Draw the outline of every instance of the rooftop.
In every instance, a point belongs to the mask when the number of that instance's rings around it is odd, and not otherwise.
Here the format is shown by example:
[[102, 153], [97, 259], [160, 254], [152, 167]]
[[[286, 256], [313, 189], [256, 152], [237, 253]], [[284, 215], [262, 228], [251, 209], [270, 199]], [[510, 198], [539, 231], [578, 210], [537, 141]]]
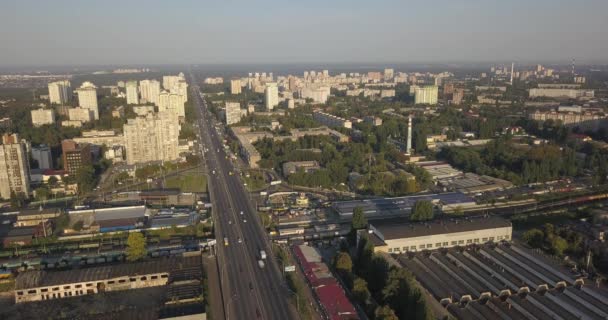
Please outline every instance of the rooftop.
[[126, 276], [137, 275], [142, 275], [155, 273], [170, 272], [190, 265], [194, 266], [200, 263], [200, 257], [192, 257], [186, 258], [172, 257], [141, 262], [114, 264], [88, 268], [59, 271], [43, 271], [39, 270], [23, 272], [17, 276], [15, 287], [16, 290], [59, 285], [73, 283], [77, 283], [102, 280]]
[[337, 202], [333, 204], [334, 209], [338, 212], [341, 217], [348, 217], [352, 216], [355, 207], [361, 207], [364, 211], [366, 215], [380, 215], [384, 214], [389, 215], [393, 214], [398, 215], [408, 215], [415, 202], [419, 200], [428, 200], [439, 203], [443, 205], [461, 205], [474, 203], [474, 200], [465, 194], [457, 192], [447, 193], [422, 195], [377, 199], [357, 200]]
[[511, 222], [502, 218], [494, 216], [467, 218], [451, 219], [443, 219], [426, 222], [418, 222], [414, 223], [408, 222], [384, 221], [375, 221], [369, 224], [380, 232], [384, 240], [388, 240], [426, 236], [442, 234], [465, 232], [488, 229], [511, 227]]
[[68, 211], [70, 215], [82, 215], [93, 214], [96, 221], [139, 218], [146, 216], [146, 206], [129, 206], [127, 207], [121, 207], [98, 209], [72, 210]]

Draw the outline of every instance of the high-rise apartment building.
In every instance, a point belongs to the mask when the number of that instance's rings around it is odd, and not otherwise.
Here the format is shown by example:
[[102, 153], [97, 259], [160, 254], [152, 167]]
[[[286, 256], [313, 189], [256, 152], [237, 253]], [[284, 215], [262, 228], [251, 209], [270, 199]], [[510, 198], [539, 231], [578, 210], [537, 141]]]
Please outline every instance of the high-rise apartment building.
[[21, 193], [28, 196], [30, 191], [29, 164], [25, 144], [19, 138], [17, 134], [4, 134], [2, 137], [2, 145], [0, 145], [0, 196], [4, 199], [10, 199], [12, 193], [17, 194]]
[[159, 108], [159, 112], [166, 112], [164, 111], [175, 113], [179, 117], [185, 117], [185, 96], [181, 95], [177, 93], [171, 93], [166, 91], [162, 91], [159, 97], [159, 102], [158, 106]]
[[86, 81], [81, 86], [81, 87], [76, 90], [78, 95], [79, 105], [81, 107], [93, 111], [94, 118], [95, 120], [99, 119], [98, 103], [97, 96], [97, 88], [93, 83]]
[[178, 81], [175, 88], [174, 88], [173, 92], [179, 94], [182, 98], [183, 101], [186, 102], [188, 101], [188, 84], [185, 79], [182, 79]]
[[47, 109], [39, 108], [41, 109], [36, 109], [31, 111], [32, 124], [34, 127], [38, 127], [43, 125], [56, 123], [55, 122], [55, 115], [53, 109]]
[[70, 101], [72, 93], [71, 90], [71, 86], [70, 81], [66, 80], [59, 81], [48, 83], [49, 96], [49, 100], [52, 104], [56, 104], [61, 105], [66, 103]]
[[240, 94], [241, 94], [241, 83], [240, 79], [234, 79], [232, 80], [231, 81], [231, 87], [230, 85], [231, 90], [231, 94], [235, 95]]
[[185, 117], [185, 98], [186, 96], [179, 94], [175, 93], [171, 93], [169, 96], [169, 110], [173, 112], [179, 117]]
[[180, 75], [175, 76], [171, 75], [167, 76], [163, 76], [163, 88], [166, 90], [170, 91], [175, 90], [176, 86], [178, 86], [178, 82], [184, 82], [185, 84], [185, 77], [183, 73], [178, 74]]
[[270, 83], [266, 83], [265, 94], [265, 102], [266, 110], [270, 111], [274, 109], [274, 107], [278, 105], [279, 102], [278, 91], [277, 83], [273, 82], [268, 82]]
[[150, 113], [143, 117], [138, 117], [133, 119], [129, 119], [123, 128], [127, 162], [129, 164], [144, 163], [152, 161], [173, 161], [179, 158], [178, 142], [179, 134], [179, 124], [177, 115], [172, 112], [165, 111], [157, 113]]
[[126, 94], [127, 104], [139, 104], [139, 100], [138, 87], [137, 81], [130, 81], [126, 82]]
[[386, 68], [388, 69], [384, 69], [384, 74], [383, 72], [384, 80], [387, 81], [388, 81], [394, 78], [394, 69], [390, 68]]
[[426, 86], [416, 87], [414, 91], [415, 99], [415, 104], [423, 104], [436, 105], [438, 100], [438, 86], [432, 85], [428, 85]]
[[89, 144], [80, 144], [72, 140], [63, 140], [61, 144], [62, 146], [62, 157], [64, 170], [70, 175], [76, 174], [79, 169], [84, 166], [92, 164], [91, 149]]
[[160, 82], [156, 80], [141, 80], [140, 83], [139, 89], [142, 103], [152, 103], [158, 106], [159, 102], [159, 97], [161, 90]]
[[43, 144], [36, 147], [32, 147], [31, 151], [32, 159], [37, 161], [39, 169], [53, 169], [52, 155], [50, 147]]
[[242, 115], [239, 102], [226, 102], [225, 115], [226, 124], [229, 125], [237, 123], [241, 120], [241, 115]]

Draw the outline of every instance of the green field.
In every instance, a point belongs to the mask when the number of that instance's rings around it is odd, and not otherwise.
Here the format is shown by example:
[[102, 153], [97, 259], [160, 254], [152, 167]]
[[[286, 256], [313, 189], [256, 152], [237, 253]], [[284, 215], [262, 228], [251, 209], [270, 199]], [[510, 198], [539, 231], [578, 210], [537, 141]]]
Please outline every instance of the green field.
[[189, 173], [185, 173], [178, 176], [171, 177], [166, 179], [166, 188], [179, 188], [183, 192], [196, 192], [198, 193], [203, 192], [207, 192], [207, 186], [206, 177], [200, 173], [196, 172]]

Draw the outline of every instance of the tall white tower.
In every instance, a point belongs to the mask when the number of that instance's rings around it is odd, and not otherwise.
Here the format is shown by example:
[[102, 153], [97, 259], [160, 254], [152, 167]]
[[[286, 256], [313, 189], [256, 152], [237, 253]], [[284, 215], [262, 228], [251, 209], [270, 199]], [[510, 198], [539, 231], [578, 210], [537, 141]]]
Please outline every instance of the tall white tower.
[[408, 118], [408, 128], [407, 139], [406, 150], [406, 154], [411, 154], [412, 150], [412, 117], [411, 114]]
[[510, 85], [513, 85], [514, 69], [514, 62], [512, 62], [510, 77]]

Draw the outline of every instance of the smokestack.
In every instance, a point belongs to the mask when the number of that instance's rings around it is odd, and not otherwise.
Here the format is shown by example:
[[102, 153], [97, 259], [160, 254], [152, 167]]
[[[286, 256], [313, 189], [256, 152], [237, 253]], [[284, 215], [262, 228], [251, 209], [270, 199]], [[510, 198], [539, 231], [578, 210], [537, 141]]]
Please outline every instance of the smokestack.
[[408, 118], [408, 128], [407, 139], [406, 152], [408, 155], [411, 154], [412, 150], [412, 117], [411, 114]]
[[510, 83], [511, 87], [513, 85], [514, 69], [514, 62], [512, 62], [511, 70], [510, 79]]

